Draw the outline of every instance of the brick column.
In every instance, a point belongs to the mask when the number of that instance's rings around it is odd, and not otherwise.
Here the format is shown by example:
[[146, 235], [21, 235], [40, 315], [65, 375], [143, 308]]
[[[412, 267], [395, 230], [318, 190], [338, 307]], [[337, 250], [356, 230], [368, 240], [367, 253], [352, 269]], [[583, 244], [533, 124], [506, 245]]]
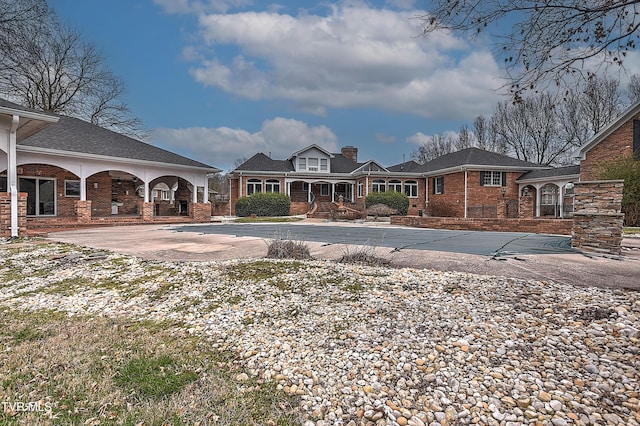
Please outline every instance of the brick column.
[[144, 222], [153, 221], [154, 219], [154, 203], [152, 202], [143, 202], [142, 211], [142, 218]]
[[208, 203], [190, 203], [189, 209], [191, 218], [193, 222], [211, 222], [211, 205]]
[[621, 210], [624, 181], [619, 180], [611, 181], [589, 181], [575, 183], [575, 208], [572, 235], [572, 246], [582, 249], [619, 255], [621, 254], [622, 231], [624, 215]]
[[91, 206], [92, 202], [91, 200], [80, 201], [79, 199], [74, 202], [74, 207], [76, 216], [79, 223], [90, 223], [92, 216]]
[[499, 198], [498, 197], [497, 204], [496, 217], [499, 219], [505, 219], [507, 216], [507, 211], [506, 213], [507, 207], [507, 200], [503, 197]]
[[534, 218], [534, 199], [531, 193], [519, 197], [519, 219], [530, 219]]
[[[0, 193], [0, 237], [11, 237], [11, 196], [9, 192]], [[27, 193], [19, 193], [18, 198], [18, 233], [20, 237], [26, 235], [27, 225], [26, 215]]]

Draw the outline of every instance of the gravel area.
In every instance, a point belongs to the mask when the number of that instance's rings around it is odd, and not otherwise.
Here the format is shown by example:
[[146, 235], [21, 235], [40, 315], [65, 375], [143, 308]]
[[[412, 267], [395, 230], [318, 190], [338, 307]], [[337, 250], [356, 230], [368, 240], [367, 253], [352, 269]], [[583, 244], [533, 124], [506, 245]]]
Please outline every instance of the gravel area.
[[71, 315], [125, 316], [129, 318], [176, 321], [191, 333], [207, 338], [216, 349], [234, 351], [250, 374], [276, 381], [282, 390], [297, 397], [308, 425], [427, 425], [485, 424], [490, 425], [640, 425], [640, 292], [625, 290], [576, 287], [551, 282], [409, 268], [387, 268], [340, 264], [329, 261], [279, 261], [161, 262], [67, 245], [28, 243], [0, 245], [0, 306], [24, 309], [59, 309]]

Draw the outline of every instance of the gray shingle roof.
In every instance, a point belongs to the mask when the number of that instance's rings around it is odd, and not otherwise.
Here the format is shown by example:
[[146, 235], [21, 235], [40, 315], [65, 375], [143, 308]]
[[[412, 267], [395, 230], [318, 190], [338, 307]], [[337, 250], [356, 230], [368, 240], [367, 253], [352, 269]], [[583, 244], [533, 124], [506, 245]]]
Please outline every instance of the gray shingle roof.
[[424, 164], [415, 171], [424, 172], [432, 172], [460, 166], [480, 166], [511, 167], [517, 169], [545, 168], [545, 166], [517, 159], [504, 155], [475, 148], [468, 148], [462, 150], [441, 156]]
[[420, 172], [421, 170], [420, 169], [421, 165], [412, 160], [409, 160], [409, 161], [388, 167], [387, 169], [391, 172]]
[[341, 154], [334, 153], [334, 158], [330, 159], [331, 165], [331, 173], [350, 173], [365, 163], [358, 163], [353, 161], [347, 157]]
[[255, 171], [278, 172], [288, 172], [295, 171], [292, 162], [288, 160], [274, 160], [262, 153], [257, 153], [249, 159], [236, 168], [234, 171]]
[[561, 167], [557, 168], [547, 169], [538, 169], [529, 171], [525, 173], [517, 179], [518, 181], [536, 179], [553, 178], [576, 175], [580, 174], [580, 165], [575, 165], [573, 166]]
[[163, 149], [100, 127], [79, 119], [65, 116], [60, 116], [58, 123], [52, 125], [20, 142], [18, 146], [25, 146], [104, 156], [119, 158], [139, 160], [217, 170], [215, 167], [196, 161]]

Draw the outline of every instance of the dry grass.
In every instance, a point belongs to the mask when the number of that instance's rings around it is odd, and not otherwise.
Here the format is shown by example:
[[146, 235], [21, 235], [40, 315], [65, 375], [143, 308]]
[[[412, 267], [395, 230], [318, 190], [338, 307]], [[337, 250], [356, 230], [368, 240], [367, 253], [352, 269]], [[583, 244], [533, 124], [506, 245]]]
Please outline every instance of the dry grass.
[[12, 410], [16, 405], [4, 405], [0, 417], [0, 425], [44, 425], [71, 424], [94, 425], [178, 425], [182, 424], [221, 425], [256, 424], [290, 425], [301, 423], [296, 409], [297, 401], [275, 389], [275, 384], [237, 375], [242, 372], [234, 355], [211, 350], [206, 341], [189, 335], [167, 323], [144, 323], [102, 318], [71, 318], [56, 312], [18, 312], [5, 309], [0, 312], [0, 401], [15, 403], [37, 403], [41, 411]]

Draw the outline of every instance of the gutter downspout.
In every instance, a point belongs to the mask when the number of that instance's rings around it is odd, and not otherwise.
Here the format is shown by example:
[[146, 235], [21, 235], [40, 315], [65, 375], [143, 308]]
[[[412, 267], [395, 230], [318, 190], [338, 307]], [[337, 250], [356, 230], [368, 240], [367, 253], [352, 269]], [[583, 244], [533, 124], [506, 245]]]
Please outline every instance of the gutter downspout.
[[8, 173], [10, 193], [11, 234], [11, 238], [15, 238], [19, 236], [18, 211], [17, 165], [16, 150], [17, 138], [17, 134], [16, 134], [19, 122], [19, 115], [13, 115], [9, 133], [8, 156]]
[[464, 217], [466, 220], [467, 216], [467, 208], [468, 188], [468, 173], [467, 169], [463, 167], [464, 173]]

